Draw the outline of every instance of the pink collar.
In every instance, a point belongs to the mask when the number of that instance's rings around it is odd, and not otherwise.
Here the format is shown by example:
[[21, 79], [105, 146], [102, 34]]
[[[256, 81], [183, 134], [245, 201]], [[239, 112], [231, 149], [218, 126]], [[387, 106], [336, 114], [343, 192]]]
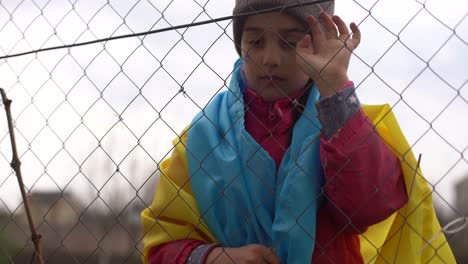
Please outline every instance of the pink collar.
[[273, 102], [265, 102], [254, 90], [247, 88], [244, 94], [245, 120], [244, 126], [247, 131], [270, 155], [274, 160], [278, 167], [290, 143], [294, 124], [300, 115], [302, 108], [298, 106], [305, 103], [305, 94], [306, 88], [301, 89], [292, 95], [288, 97], [277, 100]]
[[[283, 122], [288, 121], [292, 121], [294, 122], [296, 118], [292, 118], [293, 110], [297, 105], [295, 104], [304, 93], [306, 91], [306, 87], [303, 87], [290, 96], [283, 98], [277, 100], [272, 102], [268, 102], [261, 98], [252, 88], [247, 88], [244, 94], [244, 102], [246, 109], [256, 116], [261, 117], [268, 117], [268, 119], [273, 120], [277, 118]], [[284, 120], [286, 119], [294, 119], [294, 120]], [[291, 116], [288, 118], [285, 116]]]

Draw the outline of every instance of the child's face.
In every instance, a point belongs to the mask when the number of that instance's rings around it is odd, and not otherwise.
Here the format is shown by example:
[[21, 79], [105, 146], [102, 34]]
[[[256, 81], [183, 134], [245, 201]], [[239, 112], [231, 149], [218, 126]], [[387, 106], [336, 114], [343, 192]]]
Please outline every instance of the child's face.
[[276, 12], [251, 16], [246, 19], [242, 35], [241, 47], [244, 60], [244, 71], [249, 87], [257, 92], [265, 101], [273, 101], [290, 95], [305, 86], [309, 78], [299, 67], [296, 63], [295, 45], [304, 37], [306, 31], [303, 25], [296, 19], [288, 15]]

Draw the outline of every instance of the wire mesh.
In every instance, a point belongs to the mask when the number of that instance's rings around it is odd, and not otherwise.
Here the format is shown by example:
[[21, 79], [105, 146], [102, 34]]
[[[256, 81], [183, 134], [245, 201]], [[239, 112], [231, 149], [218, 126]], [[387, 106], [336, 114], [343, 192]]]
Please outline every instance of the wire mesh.
[[[15, 130], [24, 179], [37, 229], [42, 235], [44, 263], [139, 263], [142, 252], [142, 230], [139, 213], [151, 204], [155, 188], [159, 180], [161, 163], [174, 149], [171, 142], [218, 93], [227, 89], [237, 55], [234, 48], [232, 30], [232, 12], [234, 1], [186, 0], [78, 1], [9, 0], [0, 2], [0, 85], [13, 101], [12, 108]], [[442, 225], [468, 214], [468, 136], [468, 76], [466, 72], [468, 57], [468, 5], [462, 1], [435, 1], [343, 0], [336, 3], [336, 11], [346, 22], [355, 21], [364, 35], [359, 48], [353, 52], [349, 73], [361, 101], [369, 104], [388, 103], [397, 117], [414, 152], [422, 154], [421, 167], [430, 185], [439, 220]], [[33, 246], [15, 174], [10, 168], [11, 152], [6, 119], [0, 114], [0, 263], [25, 263], [31, 259]], [[468, 227], [453, 234], [447, 234], [447, 239], [459, 263], [468, 262], [468, 249], [463, 242], [468, 236]], [[243, 212], [233, 201], [229, 205], [247, 220], [253, 212]], [[259, 177], [259, 183], [266, 184], [266, 180]], [[254, 170], [255, 165], [248, 164], [249, 169]]]

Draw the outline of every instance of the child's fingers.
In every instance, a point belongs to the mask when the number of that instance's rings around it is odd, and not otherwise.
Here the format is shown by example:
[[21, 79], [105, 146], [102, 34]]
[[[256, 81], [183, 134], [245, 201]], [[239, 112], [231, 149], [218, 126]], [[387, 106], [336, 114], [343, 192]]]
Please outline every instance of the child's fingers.
[[345, 40], [349, 37], [349, 33], [350, 34], [347, 26], [344, 22], [340, 17], [335, 15], [335, 16], [332, 17], [332, 19], [335, 23], [338, 28], [339, 34], [340, 39]]
[[335, 24], [332, 19], [327, 13], [323, 12], [321, 12], [319, 16], [319, 17], [323, 23], [323, 24], [325, 28], [325, 35], [327, 39], [336, 39], [338, 36], [338, 32]]
[[311, 16], [308, 17], [308, 22], [312, 30], [312, 45], [315, 51], [319, 52], [322, 48], [323, 44], [326, 40], [321, 27], [318, 21], [315, 17]]
[[297, 46], [299, 47], [297, 48], [300, 48], [305, 49], [310, 48], [311, 44], [311, 38], [309, 34], [306, 34], [303, 39], [299, 42]]
[[354, 22], [350, 24], [350, 27], [353, 33], [352, 38], [354, 44], [354, 48], [356, 48], [359, 44], [361, 40], [361, 34], [360, 30], [357, 25]]
[[270, 247], [264, 256], [264, 260], [268, 262], [267, 263], [275, 264], [279, 264], [281, 263], [279, 257], [278, 257], [274, 248]]

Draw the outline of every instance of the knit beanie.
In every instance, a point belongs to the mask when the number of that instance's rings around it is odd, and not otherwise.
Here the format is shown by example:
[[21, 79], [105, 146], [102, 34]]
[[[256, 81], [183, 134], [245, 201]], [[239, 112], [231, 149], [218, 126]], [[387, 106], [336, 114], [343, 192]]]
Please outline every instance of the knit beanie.
[[[290, 5], [310, 3], [317, 0], [237, 0], [233, 12], [233, 16], [245, 13], [262, 11], [268, 9]], [[294, 17], [303, 23], [306, 28], [309, 28], [307, 21], [307, 17], [310, 15], [317, 17], [322, 10], [331, 15], [334, 15], [334, 0], [329, 1], [316, 4], [311, 4], [293, 8], [285, 8], [280, 11]], [[239, 55], [241, 56], [241, 39], [246, 16], [233, 19], [233, 31], [235, 47]]]

